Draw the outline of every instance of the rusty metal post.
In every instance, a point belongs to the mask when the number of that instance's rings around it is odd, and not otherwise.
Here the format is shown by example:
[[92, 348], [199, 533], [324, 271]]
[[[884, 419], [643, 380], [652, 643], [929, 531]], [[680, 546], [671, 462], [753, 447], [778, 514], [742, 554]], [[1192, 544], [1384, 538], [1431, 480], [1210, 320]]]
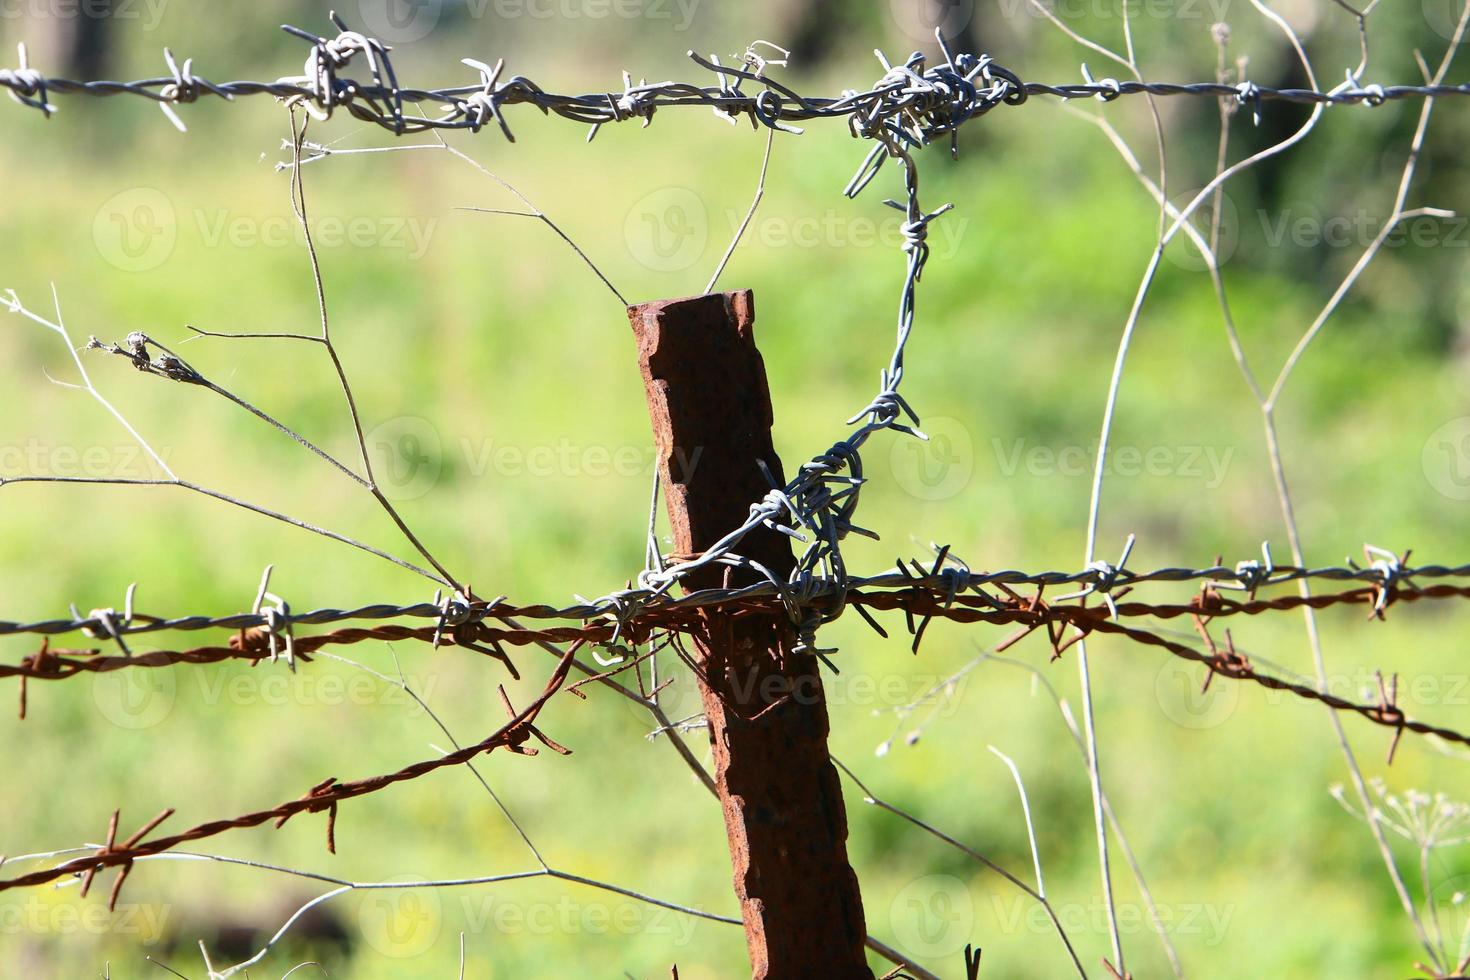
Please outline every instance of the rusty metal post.
[[[873, 978], [863, 953], [866, 932], [858, 882], [846, 854], [847, 825], [838, 776], [827, 754], [828, 716], [816, 658], [791, 653], [795, 635], [783, 618], [706, 612], [695, 640], [701, 688], [732, 861], [754, 978]], [[770, 489], [757, 461], [763, 460], [778, 483], [784, 479], [771, 439], [772, 411], [763, 362], [753, 338], [754, 302], [750, 290], [629, 306], [655, 437], [665, 499], [677, 552], [693, 556], [748, 519], [750, 505]], [[737, 550], [782, 576], [795, 566], [788, 538], [760, 527], [742, 540]], [[691, 589], [747, 584], [754, 575], [717, 565], [692, 574], [684, 584]]]

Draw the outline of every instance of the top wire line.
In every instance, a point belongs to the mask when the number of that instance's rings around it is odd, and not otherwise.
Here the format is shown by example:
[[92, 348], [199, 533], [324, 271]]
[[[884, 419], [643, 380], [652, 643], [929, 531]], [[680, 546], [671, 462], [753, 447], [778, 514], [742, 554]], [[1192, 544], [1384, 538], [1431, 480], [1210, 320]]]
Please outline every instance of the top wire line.
[[[744, 116], [754, 124], [794, 132], [791, 122], [846, 117], [856, 136], [869, 136], [877, 125], [891, 128], [920, 145], [1001, 104], [1020, 105], [1033, 95], [1109, 101], [1127, 95], [1229, 97], [1252, 107], [1268, 100], [1313, 105], [1377, 105], [1396, 100], [1470, 94], [1470, 84], [1364, 85], [1351, 74], [1331, 91], [1264, 86], [1250, 81], [1182, 83], [1093, 79], [1083, 65], [1084, 82], [1065, 84], [1027, 82], [986, 55], [953, 54], [940, 36], [947, 64], [925, 72], [923, 54], [916, 53], [889, 75], [875, 88], [844, 91], [840, 97], [808, 97], [765, 75], [766, 62], [753, 47], [732, 66], [688, 52], [695, 64], [715, 75], [715, 86], [672, 81], [634, 83], [626, 71], [622, 91], [575, 95], [555, 94], [519, 74], [503, 80], [504, 59], [493, 65], [467, 58], [462, 63], [479, 74], [479, 83], [433, 89], [401, 86], [389, 57], [390, 45], [351, 29], [335, 12], [330, 16], [339, 33], [331, 38], [287, 25], [282, 29], [312, 45], [301, 74], [268, 81], [213, 82], [194, 74], [192, 58], [180, 61], [166, 48], [163, 54], [170, 74], [136, 81], [82, 81], [48, 77], [30, 65], [24, 44], [18, 46], [19, 68], [0, 68], [0, 84], [14, 100], [49, 115], [58, 108], [49, 100], [53, 95], [136, 96], [156, 102], [178, 128], [185, 127], [173, 108], [210, 94], [231, 102], [236, 96], [269, 95], [300, 105], [323, 119], [337, 109], [401, 135], [432, 130], [479, 130], [492, 120], [509, 141], [515, 140], [502, 109], [523, 104], [591, 127], [589, 141], [603, 124], [641, 118], [646, 126], [659, 108], [706, 107], [734, 122]], [[360, 53], [369, 63], [371, 83], [338, 75]], [[405, 106], [436, 109], [440, 115], [405, 115]], [[762, 86], [756, 94], [741, 91], [744, 81]]]

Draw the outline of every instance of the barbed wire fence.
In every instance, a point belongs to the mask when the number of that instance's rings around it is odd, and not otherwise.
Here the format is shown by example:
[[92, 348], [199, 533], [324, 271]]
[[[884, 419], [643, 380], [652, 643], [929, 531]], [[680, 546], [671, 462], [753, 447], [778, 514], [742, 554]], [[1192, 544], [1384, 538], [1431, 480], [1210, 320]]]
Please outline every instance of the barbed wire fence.
[[[340, 660], [413, 692], [401, 672], [396, 680], [330, 651], [361, 642], [410, 641], [485, 655], [518, 680], [529, 647], [555, 658], [541, 694], [519, 709], [500, 691], [508, 721], [484, 738], [396, 771], [353, 781], [325, 780], [282, 804], [156, 837], [168, 810], [123, 839], [115, 812], [104, 843], [0, 859], [0, 891], [77, 880], [84, 895], [100, 870], [115, 869], [110, 905], [137, 861], [164, 860], [246, 861], [181, 850], [196, 841], [309, 813], [325, 814], [329, 851], [339, 804], [499, 750], [525, 755], [569, 751], [536, 724], [547, 702], [595, 683], [647, 709], [662, 733], [690, 722], [668, 718], [660, 702], [656, 655], [669, 650], [698, 673], [686, 644], [708, 615], [780, 618], [795, 632], [793, 651], [837, 668], [818, 631], [851, 610], [886, 638], [876, 613], [899, 612], [916, 654], [931, 621], [1015, 626], [1018, 632], [963, 670], [992, 659], [1032, 633], [1044, 636], [1054, 660], [1072, 655], [1081, 672], [1081, 719], [1060, 696], [1054, 697], [1088, 769], [1111, 946], [1108, 975], [1130, 977], [1114, 902], [1108, 829], [1120, 844], [1155, 923], [1159, 914], [1105, 793], [1086, 644], [1091, 635], [1115, 636], [1204, 668], [1206, 681], [1252, 683], [1326, 706], [1349, 773], [1354, 799], [1435, 978], [1461, 975], [1470, 961], [1424, 919], [1384, 834], [1394, 829], [1348, 742], [1343, 716], [1384, 728], [1389, 763], [1406, 731], [1444, 745], [1470, 746], [1470, 732], [1410, 718], [1397, 702], [1397, 680], [1378, 674], [1378, 699], [1357, 701], [1331, 693], [1315, 612], [1350, 605], [1379, 620], [1396, 604], [1470, 599], [1470, 565], [1412, 565], [1410, 555], [1365, 545], [1363, 563], [1307, 567], [1274, 413], [1296, 366], [1399, 223], [1437, 209], [1407, 205], [1435, 101], [1470, 91], [1445, 81], [1470, 19], [1467, 4], [1440, 63], [1416, 84], [1368, 84], [1368, 19], [1378, 5], [1346, 10], [1362, 29], [1362, 59], [1336, 87], [1323, 90], [1296, 32], [1260, 0], [1251, 4], [1293, 50], [1310, 88], [1279, 88], [1253, 83], [1228, 67], [1229, 30], [1214, 31], [1220, 58], [1215, 80], [1183, 84], [1146, 81], [1131, 50], [1120, 54], [1086, 39], [1032, 0], [1057, 28], [1133, 76], [1060, 84], [1028, 82], [987, 55], [954, 52], [940, 35], [940, 61], [916, 53], [896, 65], [882, 56], [878, 82], [834, 97], [807, 97], [772, 76], [787, 52], [759, 41], [730, 63], [689, 53], [714, 84], [624, 81], [622, 91], [559, 96], [496, 65], [465, 59], [478, 83], [430, 89], [401, 86], [387, 46], [333, 16], [333, 37], [287, 27], [309, 50], [302, 73], [270, 81], [210, 82], [165, 50], [168, 75], [129, 82], [48, 79], [19, 48], [19, 68], [0, 70], [0, 83], [18, 103], [51, 116], [60, 96], [129, 97], [153, 101], [182, 130], [180, 105], [268, 94], [291, 110], [290, 194], [313, 273], [322, 327], [318, 334], [199, 334], [240, 339], [282, 338], [322, 347], [340, 386], [360, 459], [350, 462], [334, 456], [145, 333], [87, 342], [81, 348], [122, 358], [141, 373], [220, 396], [291, 439], [374, 497], [416, 555], [411, 559], [180, 476], [94, 385], [53, 294], [54, 313], [41, 313], [11, 289], [0, 300], [10, 312], [60, 336], [71, 352], [85, 392], [127, 430], [165, 475], [155, 479], [7, 475], [0, 485], [30, 483], [169, 486], [212, 498], [374, 555], [433, 582], [433, 599], [297, 612], [271, 591], [268, 567], [249, 611], [219, 615], [148, 615], [131, 588], [122, 606], [36, 622], [0, 622], [0, 636], [38, 636], [39, 649], [0, 671], [18, 681], [21, 717], [37, 683], [115, 671], [269, 660], [293, 671], [319, 657]], [[484, 598], [436, 558], [377, 484], [353, 389], [332, 338], [323, 279], [309, 225], [304, 167], [350, 151], [308, 140], [309, 127], [342, 113], [400, 136], [429, 133], [436, 141], [391, 149], [446, 151], [494, 179], [562, 237], [621, 301], [623, 296], [542, 210], [441, 137], [441, 131], [493, 129], [514, 143], [506, 111], [521, 105], [589, 127], [589, 141], [606, 125], [637, 120], [647, 127], [659, 109], [702, 108], [765, 132], [769, 142], [803, 124], [839, 118], [869, 149], [843, 193], [853, 198], [874, 182], [890, 159], [902, 170], [905, 195], [884, 203], [902, 213], [904, 263], [894, 348], [873, 398], [849, 419], [847, 433], [750, 506], [748, 520], [699, 554], [663, 554], [655, 535], [657, 484], [645, 563], [627, 587], [559, 606]], [[1217, 172], [1182, 208], [1167, 194], [1163, 123], [1153, 114], [1161, 170], [1155, 179], [1104, 114], [1083, 114], [1102, 130], [1160, 209], [1157, 241], [1125, 324], [1104, 408], [1082, 567], [1073, 571], [974, 570], [945, 545], [875, 575], [849, 574], [841, 547], [848, 535], [878, 536], [854, 522], [864, 482], [862, 448], [879, 431], [924, 439], [920, 416], [900, 390], [932, 225], [951, 205], [928, 210], [920, 203], [918, 149], [945, 141], [956, 154], [963, 125], [1038, 97], [1108, 103], [1127, 96], [1215, 98], [1222, 120]], [[1278, 564], [1265, 544], [1259, 558], [1138, 572], [1128, 567], [1132, 537], [1116, 563], [1096, 557], [1106, 458], [1127, 356], [1166, 246], [1182, 233], [1204, 258], [1237, 366], [1257, 402], [1292, 559]], [[1267, 386], [1260, 383], [1240, 343], [1219, 264], [1219, 198], [1226, 181], [1307, 138], [1328, 106], [1374, 107], [1411, 98], [1423, 102], [1391, 213]], [[1305, 679], [1258, 665], [1214, 621], [1292, 611], [1302, 613], [1317, 676]], [[865, 797], [997, 871], [1045, 909], [1078, 975], [1087, 970], [1047, 898], [1020, 773], [1008, 759], [1020, 790], [1035, 861], [1035, 887], [949, 835], [879, 799], [841, 762]], [[1277, 101], [1311, 106], [1309, 119], [1276, 144], [1228, 165], [1229, 120]], [[546, 877], [610, 891], [683, 913], [737, 925], [741, 922], [552, 867], [494, 792], [537, 864], [524, 873], [428, 882], [443, 887]], [[334, 886], [299, 911], [251, 958], [218, 969], [202, 950], [209, 977], [230, 977], [260, 963], [308, 909], [347, 891], [403, 886], [262, 866]], [[742, 542], [761, 528], [780, 531], [802, 546], [793, 573], [781, 576], [740, 553]], [[139, 636], [230, 631], [227, 642], [143, 653], [128, 647]], [[674, 590], [715, 566], [754, 575], [753, 585]], [[910, 956], [870, 936], [866, 946], [910, 977], [934, 976]], [[715, 783], [680, 738], [667, 739], [712, 794]], [[1142, 601], [1136, 592], [1190, 585], [1194, 595]], [[1157, 624], [1186, 617], [1197, 643]], [[1172, 970], [1185, 973], [1164, 929], [1157, 930]], [[79, 634], [97, 644], [53, 648], [52, 638]], [[976, 977], [980, 954], [966, 950], [965, 972]], [[1203, 228], [1194, 219], [1212, 201], [1214, 218]], [[930, 691], [899, 713], [912, 713], [933, 698]]]

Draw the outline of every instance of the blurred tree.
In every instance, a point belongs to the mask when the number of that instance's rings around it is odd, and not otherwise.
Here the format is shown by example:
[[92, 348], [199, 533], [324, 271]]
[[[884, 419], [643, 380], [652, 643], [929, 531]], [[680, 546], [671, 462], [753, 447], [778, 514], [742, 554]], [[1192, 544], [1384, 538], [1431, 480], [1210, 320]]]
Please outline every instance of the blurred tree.
[[36, 19], [34, 40], [39, 64], [56, 66], [59, 73], [71, 78], [88, 79], [101, 79], [110, 64], [113, 0], [88, 0], [74, 6], [60, 8], [50, 16]]

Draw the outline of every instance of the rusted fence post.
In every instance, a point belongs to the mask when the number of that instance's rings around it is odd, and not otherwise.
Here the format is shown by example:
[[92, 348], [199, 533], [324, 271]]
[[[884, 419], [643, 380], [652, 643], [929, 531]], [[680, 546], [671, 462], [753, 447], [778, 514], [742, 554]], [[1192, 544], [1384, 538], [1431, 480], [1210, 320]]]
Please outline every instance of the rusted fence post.
[[[846, 854], [847, 825], [838, 776], [827, 754], [828, 716], [816, 658], [791, 652], [795, 635], [783, 618], [706, 612], [696, 644], [702, 694], [750, 957], [755, 978], [872, 978], [864, 956], [865, 924], [858, 883]], [[692, 556], [748, 520], [750, 505], [771, 489], [757, 461], [763, 461], [778, 482], [784, 479], [771, 439], [772, 411], [764, 366], [753, 336], [754, 303], [750, 290], [633, 305], [628, 310], [636, 339], [676, 551]], [[762, 527], [743, 538], [736, 551], [783, 576], [795, 566], [788, 538]], [[684, 583], [691, 589], [747, 584], [754, 574], [716, 565], [695, 572]]]

